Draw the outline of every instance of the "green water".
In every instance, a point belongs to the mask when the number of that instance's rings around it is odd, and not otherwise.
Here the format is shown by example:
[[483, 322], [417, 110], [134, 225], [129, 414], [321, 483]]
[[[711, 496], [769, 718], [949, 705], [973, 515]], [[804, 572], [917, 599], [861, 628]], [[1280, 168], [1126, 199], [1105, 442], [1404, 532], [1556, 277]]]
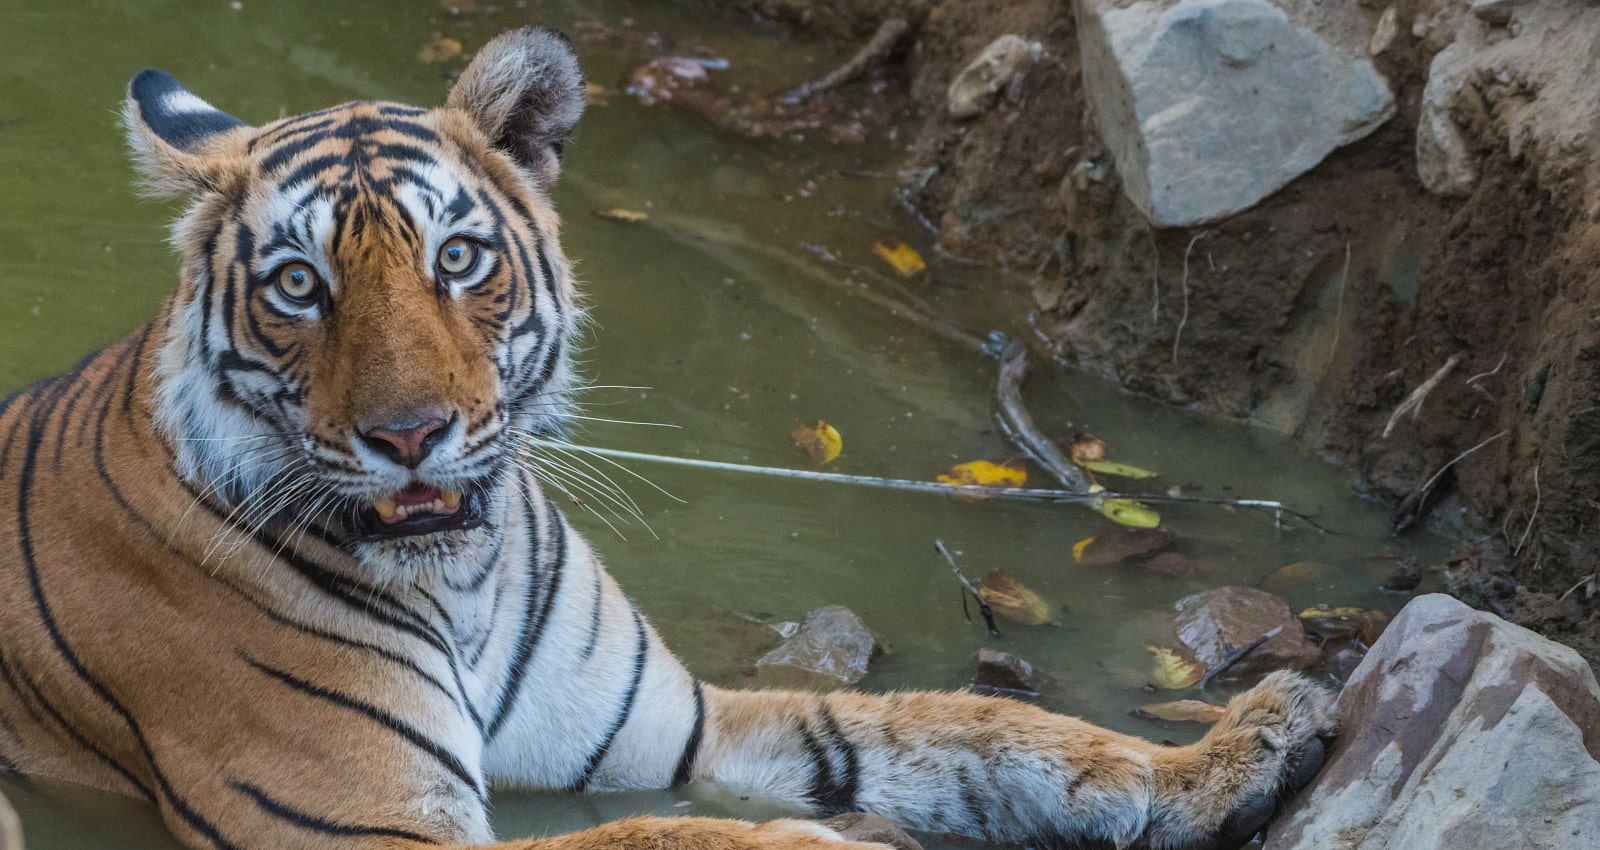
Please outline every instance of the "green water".
[[[1190, 740], [1197, 729], [1131, 718], [1129, 708], [1164, 698], [1140, 689], [1149, 659], [1141, 647], [1159, 634], [1175, 599], [1220, 584], [1264, 585], [1298, 608], [1324, 602], [1395, 610], [1404, 600], [1375, 590], [1399, 554], [1439, 555], [1440, 541], [1387, 539], [1383, 510], [1353, 498], [1345, 475], [1266, 432], [1216, 424], [1130, 398], [1097, 381], [1041, 369], [1026, 388], [1035, 417], [1055, 434], [1088, 429], [1111, 443], [1114, 458], [1161, 471], [1159, 489], [1280, 499], [1317, 516], [1335, 535], [1275, 531], [1270, 518], [1199, 505], [1162, 511], [1202, 573], [1186, 580], [1072, 562], [1071, 544], [1110, 525], [1085, 509], [984, 502], [631, 464], [682, 502], [629, 483], [650, 527], [570, 511], [690, 667], [730, 685], [763, 649], [762, 629], [743, 618], [797, 619], [816, 605], [843, 603], [862, 615], [888, 646], [862, 688], [961, 687], [979, 646], [998, 645], [1027, 657], [1063, 682], [1043, 703], [1145, 737]], [[595, 324], [584, 370], [595, 383], [651, 388], [594, 392], [592, 416], [675, 424], [675, 429], [593, 423], [581, 441], [637, 451], [777, 466], [807, 466], [786, 435], [796, 423], [823, 418], [843, 432], [845, 449], [830, 471], [927, 479], [958, 461], [1011, 456], [989, 417], [993, 362], [882, 308], [869, 294], [921, 300], [980, 334], [994, 328], [1026, 334], [1026, 285], [999, 273], [935, 261], [924, 280], [894, 282], [867, 248], [875, 238], [904, 238], [933, 258], [929, 241], [891, 202], [896, 141], [839, 147], [817, 138], [751, 142], [722, 135], [696, 120], [613, 93], [586, 116], [558, 194], [566, 246], [591, 299]], [[125, 80], [146, 65], [170, 70], [215, 104], [256, 122], [361, 97], [435, 104], [448, 89], [443, 70], [415, 56], [436, 31], [461, 40], [469, 52], [501, 28], [523, 23], [621, 22], [730, 59], [729, 77], [766, 91], [815, 76], [843, 57], [833, 50], [793, 41], [775, 50], [774, 32], [667, 3], [477, 3], [482, 11], [456, 18], [435, 2], [269, 3], [0, 2], [0, 25], [8, 55], [0, 74], [0, 393], [60, 370], [151, 316], [171, 284], [174, 264], [163, 231], [176, 207], [136, 199], [115, 114]], [[5, 778], [0, 787], [21, 812], [31, 848], [175, 847], [146, 805], [65, 785]], [[728, 788], [579, 798], [506, 793], [495, 798], [496, 826], [503, 837], [563, 831], [642, 811], [765, 817], [776, 813]], [[1059, 627], [1007, 627], [998, 642], [966, 622], [953, 578], [931, 549], [935, 537], [950, 542], [973, 577], [1001, 565], [1063, 610]], [[590, 79], [611, 88], [643, 54], [627, 40], [579, 43]], [[650, 222], [621, 227], [588, 214], [606, 206], [648, 211]], [[1319, 579], [1267, 579], [1276, 567], [1304, 560], [1324, 566]]]

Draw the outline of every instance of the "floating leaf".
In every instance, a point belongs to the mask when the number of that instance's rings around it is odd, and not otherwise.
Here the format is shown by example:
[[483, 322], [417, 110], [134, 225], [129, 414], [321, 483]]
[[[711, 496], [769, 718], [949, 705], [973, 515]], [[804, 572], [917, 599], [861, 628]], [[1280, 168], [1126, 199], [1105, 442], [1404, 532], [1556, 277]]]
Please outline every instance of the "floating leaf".
[[1170, 648], [1152, 645], [1147, 645], [1145, 649], [1153, 655], [1154, 663], [1151, 674], [1152, 683], [1163, 689], [1181, 689], [1195, 684], [1204, 676], [1206, 669], [1205, 665], [1195, 660], [1185, 658]]
[[1198, 564], [1191, 559], [1177, 552], [1164, 552], [1156, 555], [1144, 564], [1145, 569], [1149, 574], [1173, 577], [1180, 577], [1194, 574], [1198, 568]]
[[1051, 607], [1036, 593], [997, 567], [989, 572], [979, 586], [979, 596], [998, 614], [1024, 625], [1043, 625], [1053, 620]]
[[1133, 710], [1132, 714], [1145, 718], [1176, 722], [1196, 722], [1210, 725], [1221, 719], [1226, 713], [1225, 707], [1214, 705], [1196, 699], [1184, 699], [1169, 702], [1146, 705]]
[[1081, 540], [1074, 544], [1072, 551], [1074, 560], [1080, 562], [1083, 560], [1083, 555], [1085, 550], [1096, 542], [1096, 537], [1089, 537]]
[[948, 472], [937, 476], [937, 480], [942, 483], [957, 485], [974, 485], [1015, 488], [1024, 486], [1028, 475], [1022, 467], [1006, 464], [998, 464], [982, 460], [956, 464]]
[[593, 209], [594, 215], [604, 220], [621, 224], [634, 224], [648, 220], [649, 215], [643, 212], [621, 208]]
[[[1124, 498], [1111, 498], [1109, 499], [1094, 499], [1089, 503], [1093, 508], [1109, 519], [1122, 525], [1137, 528], [1153, 529], [1160, 526], [1161, 520], [1160, 515], [1134, 499]], [[1090, 493], [1104, 491], [1103, 487], [1096, 486], [1091, 488]]]
[[911, 277], [925, 270], [926, 265], [919, 253], [904, 242], [887, 243], [874, 241], [871, 246], [871, 250], [904, 277]]
[[1074, 463], [1081, 465], [1105, 461], [1107, 447], [1105, 443], [1091, 434], [1080, 434], [1075, 438], [1070, 451], [1071, 457]]
[[1352, 618], [1361, 617], [1370, 613], [1375, 613], [1359, 607], [1349, 607], [1323, 608], [1313, 607], [1302, 610], [1297, 616], [1302, 619], [1330, 618]]
[[1142, 479], [1154, 477], [1157, 473], [1130, 465], [1106, 461], [1089, 461], [1079, 465], [1094, 472], [1132, 479]]
[[842, 437], [834, 427], [821, 420], [817, 420], [811, 423], [798, 425], [791, 432], [791, 438], [819, 464], [826, 464], [837, 458], [842, 450]]
[[444, 62], [460, 54], [463, 48], [461, 43], [454, 39], [437, 35], [420, 49], [418, 56], [420, 61], [431, 64], [436, 64]]
[[1168, 528], [1131, 528], [1119, 530], [1080, 542], [1074, 546], [1074, 559], [1082, 563], [1091, 564], [1109, 564], [1119, 562], [1132, 557], [1161, 549], [1170, 544], [1176, 535]]

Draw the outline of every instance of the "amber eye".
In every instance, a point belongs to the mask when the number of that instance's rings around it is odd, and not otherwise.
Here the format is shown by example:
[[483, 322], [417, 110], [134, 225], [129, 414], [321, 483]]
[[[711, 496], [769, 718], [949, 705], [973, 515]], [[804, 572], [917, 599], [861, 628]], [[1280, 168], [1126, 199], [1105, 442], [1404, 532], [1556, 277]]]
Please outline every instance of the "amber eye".
[[444, 243], [440, 249], [437, 261], [441, 271], [450, 275], [459, 275], [471, 269], [477, 261], [479, 250], [477, 245], [464, 237], [455, 237]]
[[298, 302], [309, 302], [315, 300], [320, 284], [318, 277], [314, 269], [305, 263], [296, 262], [285, 265], [279, 272], [277, 278], [277, 288], [286, 298]]

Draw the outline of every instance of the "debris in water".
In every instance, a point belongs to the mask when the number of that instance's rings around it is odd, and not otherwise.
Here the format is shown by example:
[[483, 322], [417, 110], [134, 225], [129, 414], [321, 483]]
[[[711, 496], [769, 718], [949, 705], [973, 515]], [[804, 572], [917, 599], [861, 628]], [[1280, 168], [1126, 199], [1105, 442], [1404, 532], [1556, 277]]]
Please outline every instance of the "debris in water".
[[1043, 625], [1053, 621], [1051, 606], [1036, 593], [1000, 568], [994, 568], [983, 580], [978, 587], [980, 598], [1002, 616], [1024, 625]]
[[593, 215], [604, 220], [620, 224], [634, 224], [649, 220], [649, 215], [643, 212], [621, 208], [606, 208], [592, 210]]
[[1138, 717], [1174, 722], [1195, 722], [1205, 724], [1214, 724], [1226, 714], [1226, 707], [1214, 705], [1195, 699], [1183, 699], [1174, 701], [1147, 705], [1134, 709], [1129, 713]]
[[791, 439], [805, 451], [818, 465], [825, 465], [838, 457], [842, 450], [842, 436], [834, 427], [820, 419], [807, 424], [798, 425], [790, 432]]
[[1176, 535], [1170, 528], [1160, 527], [1152, 529], [1138, 528], [1121, 529], [1079, 541], [1073, 548], [1073, 560], [1086, 564], [1110, 564], [1120, 562], [1132, 557], [1163, 549], [1171, 543]]
[[926, 264], [918, 252], [903, 242], [888, 243], [876, 241], [871, 244], [871, 250], [904, 277], [912, 277], [926, 269]]
[[460, 54], [463, 49], [462, 44], [457, 40], [435, 33], [432, 39], [422, 47], [418, 54], [419, 60], [425, 63], [432, 64], [442, 63]]

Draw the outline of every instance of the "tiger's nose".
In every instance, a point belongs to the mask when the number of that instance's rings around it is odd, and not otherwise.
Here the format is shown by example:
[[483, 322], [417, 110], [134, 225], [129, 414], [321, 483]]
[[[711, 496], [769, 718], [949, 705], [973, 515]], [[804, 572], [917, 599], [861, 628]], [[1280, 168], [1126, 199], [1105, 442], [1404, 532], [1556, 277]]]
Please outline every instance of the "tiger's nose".
[[453, 416], [448, 420], [434, 415], [416, 420], [365, 427], [358, 429], [363, 442], [375, 452], [404, 467], [415, 469], [447, 436], [454, 421]]

